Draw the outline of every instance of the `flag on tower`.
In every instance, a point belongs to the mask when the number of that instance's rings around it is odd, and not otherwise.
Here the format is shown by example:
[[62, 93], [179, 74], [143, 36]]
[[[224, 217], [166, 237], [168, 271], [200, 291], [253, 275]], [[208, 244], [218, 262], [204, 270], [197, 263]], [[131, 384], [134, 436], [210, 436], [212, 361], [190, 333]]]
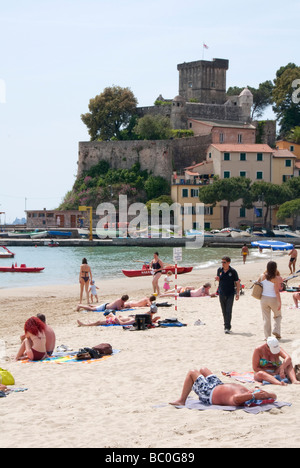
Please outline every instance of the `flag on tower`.
[[203, 47], [206, 49], [210, 48], [208, 47], [207, 44], [203, 43]]

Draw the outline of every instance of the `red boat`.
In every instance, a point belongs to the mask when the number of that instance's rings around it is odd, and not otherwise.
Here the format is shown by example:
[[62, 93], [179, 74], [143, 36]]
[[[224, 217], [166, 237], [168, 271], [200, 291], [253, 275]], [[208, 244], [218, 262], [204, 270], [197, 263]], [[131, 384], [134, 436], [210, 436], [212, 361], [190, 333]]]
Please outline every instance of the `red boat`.
[[44, 266], [43, 268], [32, 267], [28, 267], [24, 264], [22, 264], [18, 267], [17, 265], [13, 265], [10, 267], [0, 267], [0, 272], [23, 273], [38, 273], [44, 270]]
[[[152, 276], [152, 271], [149, 267], [149, 265], [144, 265], [142, 269], [140, 270], [122, 270], [123, 274], [128, 277], [137, 277], [148, 276]], [[193, 267], [177, 267], [177, 274], [183, 274], [191, 272], [193, 269]], [[162, 274], [167, 274], [168, 271], [171, 271], [174, 275], [175, 273], [175, 266], [169, 266], [171, 267], [166, 267], [162, 270]]]
[[16, 255], [10, 251], [10, 250], [5, 247], [6, 246], [1, 245], [0, 247], [4, 249], [6, 251], [4, 252], [0, 251], [0, 258], [12, 258]]

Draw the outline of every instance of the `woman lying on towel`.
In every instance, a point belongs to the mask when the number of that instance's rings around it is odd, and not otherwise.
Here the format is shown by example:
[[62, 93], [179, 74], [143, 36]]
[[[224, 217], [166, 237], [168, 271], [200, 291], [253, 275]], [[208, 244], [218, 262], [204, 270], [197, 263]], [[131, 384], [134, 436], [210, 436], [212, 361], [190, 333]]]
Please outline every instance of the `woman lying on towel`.
[[182, 393], [179, 399], [169, 404], [179, 406], [184, 406], [189, 395], [192, 389], [197, 395], [201, 403], [209, 405], [232, 406], [246, 406], [259, 405], [267, 403], [272, 403], [278, 398], [275, 394], [260, 390], [249, 390], [244, 386], [240, 384], [223, 384], [222, 381], [207, 368], [202, 368], [204, 369], [190, 371], [187, 375], [184, 383]]
[[115, 316], [112, 312], [105, 317], [105, 320], [100, 320], [96, 322], [92, 323], [86, 324], [78, 320], [77, 322], [79, 327], [88, 327], [106, 325], [130, 325], [134, 323], [135, 322], [135, 318], [133, 317], [129, 317]]

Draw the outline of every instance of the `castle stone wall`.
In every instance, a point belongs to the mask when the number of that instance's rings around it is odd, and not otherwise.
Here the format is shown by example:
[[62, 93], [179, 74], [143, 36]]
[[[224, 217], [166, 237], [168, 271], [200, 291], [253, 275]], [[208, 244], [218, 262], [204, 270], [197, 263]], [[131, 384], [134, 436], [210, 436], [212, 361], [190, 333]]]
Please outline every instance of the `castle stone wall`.
[[211, 142], [211, 135], [203, 136], [170, 140], [148, 141], [126, 141], [92, 142], [79, 142], [78, 172], [76, 177], [80, 177], [86, 171], [97, 164], [102, 160], [107, 161], [112, 169], [130, 169], [137, 162], [139, 162], [142, 170], [147, 170], [156, 176], [161, 176], [171, 181], [172, 172], [205, 160], [206, 156], [206, 150]]

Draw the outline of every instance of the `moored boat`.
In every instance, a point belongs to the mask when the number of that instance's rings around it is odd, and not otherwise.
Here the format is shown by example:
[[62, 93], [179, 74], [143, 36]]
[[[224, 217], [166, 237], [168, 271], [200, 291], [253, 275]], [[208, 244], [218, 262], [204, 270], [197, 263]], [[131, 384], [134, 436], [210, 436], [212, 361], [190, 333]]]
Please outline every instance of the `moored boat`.
[[19, 265], [21, 266], [13, 265], [9, 267], [4, 267], [0, 266], [0, 272], [1, 272], [8, 273], [6, 272], [13, 273], [38, 273], [44, 270], [44, 267], [28, 267], [24, 264]]

